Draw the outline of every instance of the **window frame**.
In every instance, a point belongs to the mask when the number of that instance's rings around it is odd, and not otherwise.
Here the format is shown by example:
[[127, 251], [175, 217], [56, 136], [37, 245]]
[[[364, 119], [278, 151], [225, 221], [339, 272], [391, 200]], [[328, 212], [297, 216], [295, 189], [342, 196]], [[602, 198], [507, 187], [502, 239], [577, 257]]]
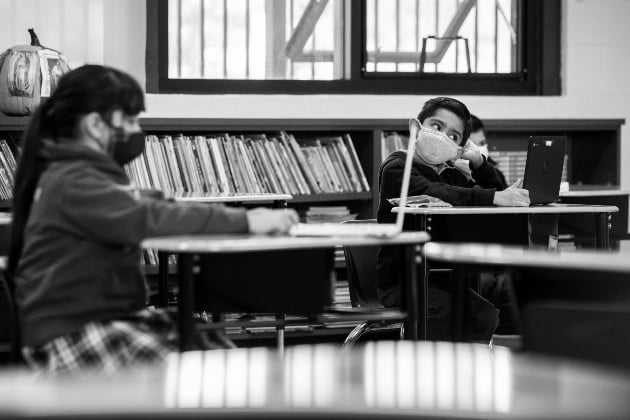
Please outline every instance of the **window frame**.
[[[522, 38], [522, 61], [523, 69], [520, 74], [418, 73], [387, 73], [383, 72], [364, 74], [362, 69], [366, 52], [364, 48], [365, 32], [364, 25], [351, 24], [347, 46], [349, 50], [349, 79], [343, 80], [247, 80], [225, 79], [168, 79], [168, 31], [158, 28], [168, 28], [168, 0], [147, 0], [146, 87], [148, 93], [223, 94], [400, 94], [410, 95], [425, 94], [549, 96], [561, 94], [560, 62], [561, 0], [524, 0], [519, 29], [526, 31]], [[350, 0], [349, 12], [353, 22], [365, 22], [366, 7], [364, 0]]]

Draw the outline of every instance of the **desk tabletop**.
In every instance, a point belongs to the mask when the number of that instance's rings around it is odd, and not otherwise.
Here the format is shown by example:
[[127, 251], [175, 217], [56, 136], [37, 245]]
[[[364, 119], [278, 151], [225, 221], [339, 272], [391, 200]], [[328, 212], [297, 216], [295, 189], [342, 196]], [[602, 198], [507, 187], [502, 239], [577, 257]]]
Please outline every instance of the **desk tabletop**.
[[258, 194], [236, 193], [219, 193], [221, 194], [211, 195], [187, 194], [174, 196], [172, 197], [175, 201], [184, 202], [215, 203], [244, 202], [250, 203], [254, 202], [285, 201], [293, 199], [293, 196], [288, 194]]
[[630, 190], [610, 189], [605, 189], [591, 190], [586, 189], [582, 190], [571, 190], [559, 193], [559, 197], [590, 197], [609, 196], [630, 195]]
[[389, 341], [367, 342], [344, 352], [334, 345], [305, 345], [289, 347], [281, 360], [273, 349], [257, 348], [171, 353], [165, 364], [144, 370], [132, 370], [118, 376], [85, 375], [79, 378], [37, 378], [24, 372], [3, 372], [0, 376], [0, 416], [38, 416], [84, 418], [90, 417], [111, 418], [117, 415], [136, 418], [207, 418], [468, 418], [570, 419], [581, 418], [626, 418], [630, 411], [630, 377], [627, 373], [564, 360], [513, 354], [506, 348], [464, 343]]
[[316, 237], [295, 237], [284, 235], [256, 235], [246, 234], [188, 235], [147, 238], [140, 244], [144, 248], [155, 249], [162, 251], [176, 253], [221, 253], [302, 249], [327, 248], [339, 245], [350, 246], [398, 245], [426, 243], [431, 237], [425, 232], [403, 232], [395, 236], [386, 238], [365, 236], [338, 236]]
[[[473, 206], [439, 207], [422, 207], [416, 208], [406, 207], [402, 210], [407, 214], [422, 215], [461, 215], [504, 214], [565, 214], [604, 213], [615, 213], [619, 211], [618, 207], [606, 205], [590, 205], [574, 204], [555, 203], [547, 205], [524, 207]], [[401, 211], [401, 207], [393, 207], [392, 212], [396, 213]]]
[[432, 242], [424, 245], [423, 252], [427, 259], [452, 263], [488, 264], [503, 266], [512, 266], [588, 270], [610, 272], [621, 272], [630, 273], [630, 253], [615, 251], [611, 252], [582, 250], [554, 252], [543, 249], [535, 249], [515, 246], [492, 244], [468, 243], [444, 243]]

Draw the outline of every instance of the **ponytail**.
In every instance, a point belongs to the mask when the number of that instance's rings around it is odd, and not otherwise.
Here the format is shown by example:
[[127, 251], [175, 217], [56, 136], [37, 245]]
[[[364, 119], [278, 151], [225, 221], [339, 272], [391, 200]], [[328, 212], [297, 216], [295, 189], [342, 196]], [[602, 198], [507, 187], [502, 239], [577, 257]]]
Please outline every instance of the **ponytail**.
[[23, 245], [23, 233], [29, 216], [34, 194], [39, 178], [46, 166], [45, 159], [42, 154], [42, 141], [50, 131], [49, 116], [51, 108], [51, 100], [46, 100], [36, 109], [22, 138], [23, 149], [19, 158], [19, 162], [16, 173], [13, 194], [13, 211], [11, 229], [11, 243], [9, 252], [8, 271], [8, 276], [11, 280], [21, 254]]

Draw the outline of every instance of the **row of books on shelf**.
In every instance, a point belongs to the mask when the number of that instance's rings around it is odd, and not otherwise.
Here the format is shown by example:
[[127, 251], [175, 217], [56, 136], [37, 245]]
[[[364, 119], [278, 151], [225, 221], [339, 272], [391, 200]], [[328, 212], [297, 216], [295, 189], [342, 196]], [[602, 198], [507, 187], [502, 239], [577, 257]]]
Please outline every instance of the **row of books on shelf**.
[[403, 134], [394, 131], [390, 132], [383, 131], [381, 134], [381, 160], [383, 160], [392, 153], [399, 150], [406, 150], [410, 136]]
[[311, 206], [305, 213], [303, 218], [305, 223], [340, 223], [349, 220], [356, 220], [358, 213], [350, 213], [350, 210], [345, 206]]
[[[489, 156], [497, 163], [497, 168], [502, 171], [506, 179], [507, 184], [511, 185], [519, 179], [523, 179], [527, 160], [527, 151], [498, 151], [494, 150], [489, 152]], [[562, 175], [562, 182], [568, 181], [568, 158], [565, 154]]]
[[17, 166], [15, 158], [6, 140], [0, 138], [0, 199], [5, 200], [11, 199], [14, 186], [16, 167]]
[[131, 179], [141, 188], [159, 189], [169, 196], [183, 193], [204, 194], [233, 193], [278, 193], [296, 195], [369, 191], [370, 187], [351, 139], [349, 135], [308, 139], [297, 139], [292, 135], [282, 132], [277, 135], [234, 135], [226, 134], [214, 136], [147, 135], [145, 152], [138, 158], [127, 165], [126, 170]]

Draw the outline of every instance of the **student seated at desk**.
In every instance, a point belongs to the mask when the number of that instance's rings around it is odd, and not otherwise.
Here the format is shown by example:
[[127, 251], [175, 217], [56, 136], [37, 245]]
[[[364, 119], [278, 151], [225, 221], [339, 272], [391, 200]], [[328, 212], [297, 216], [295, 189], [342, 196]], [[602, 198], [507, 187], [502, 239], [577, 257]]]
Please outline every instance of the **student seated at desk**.
[[[529, 193], [517, 183], [505, 189], [495, 170], [475, 145], [468, 141], [471, 129], [471, 116], [465, 104], [451, 98], [439, 97], [426, 101], [416, 121], [419, 130], [409, 186], [409, 195], [427, 194], [457, 206], [529, 206]], [[428, 335], [430, 339], [449, 339], [452, 322], [450, 306], [450, 281], [432, 275], [429, 280], [429, 308]], [[396, 151], [386, 158], [379, 169], [379, 206], [377, 218], [380, 223], [392, 223], [395, 216], [391, 211], [393, 206], [387, 200], [399, 196], [405, 159], [405, 151]], [[378, 275], [377, 290], [381, 302], [388, 307], [401, 305], [400, 290], [402, 271], [402, 256], [398, 250], [383, 248], [379, 251], [377, 266]], [[469, 301], [474, 319], [467, 320], [471, 340], [489, 340], [497, 325], [497, 309], [489, 302], [471, 290]], [[473, 180], [469, 180], [463, 173], [453, 166], [452, 162], [459, 157], [469, 160]]]
[[[489, 155], [488, 143], [486, 137], [484, 125], [482, 121], [476, 116], [471, 114], [471, 130], [468, 142], [472, 142], [478, 147], [481, 154], [485, 157], [487, 162], [493, 167], [503, 185], [507, 185], [507, 183], [504, 175], [498, 168], [498, 163], [492, 159]], [[465, 159], [460, 158], [454, 161], [454, 165], [470, 179], [472, 179], [472, 175], [469, 161]]]
[[140, 193], [129, 180], [122, 166], [143, 153], [145, 140], [136, 116], [144, 109], [144, 95], [138, 83], [130, 75], [108, 67], [88, 65], [64, 74], [51, 97], [40, 105], [32, 117], [23, 140], [23, 150], [16, 177], [9, 272], [14, 282], [20, 322], [22, 353], [27, 363], [37, 370], [50, 373], [77, 372], [87, 367], [110, 372], [161, 360], [171, 351], [176, 350], [176, 328], [166, 312], [146, 307], [147, 289], [140, 267], [140, 241], [149, 236], [204, 233], [285, 233], [299, 219], [293, 210], [243, 209], [215, 205], [173, 202]]

